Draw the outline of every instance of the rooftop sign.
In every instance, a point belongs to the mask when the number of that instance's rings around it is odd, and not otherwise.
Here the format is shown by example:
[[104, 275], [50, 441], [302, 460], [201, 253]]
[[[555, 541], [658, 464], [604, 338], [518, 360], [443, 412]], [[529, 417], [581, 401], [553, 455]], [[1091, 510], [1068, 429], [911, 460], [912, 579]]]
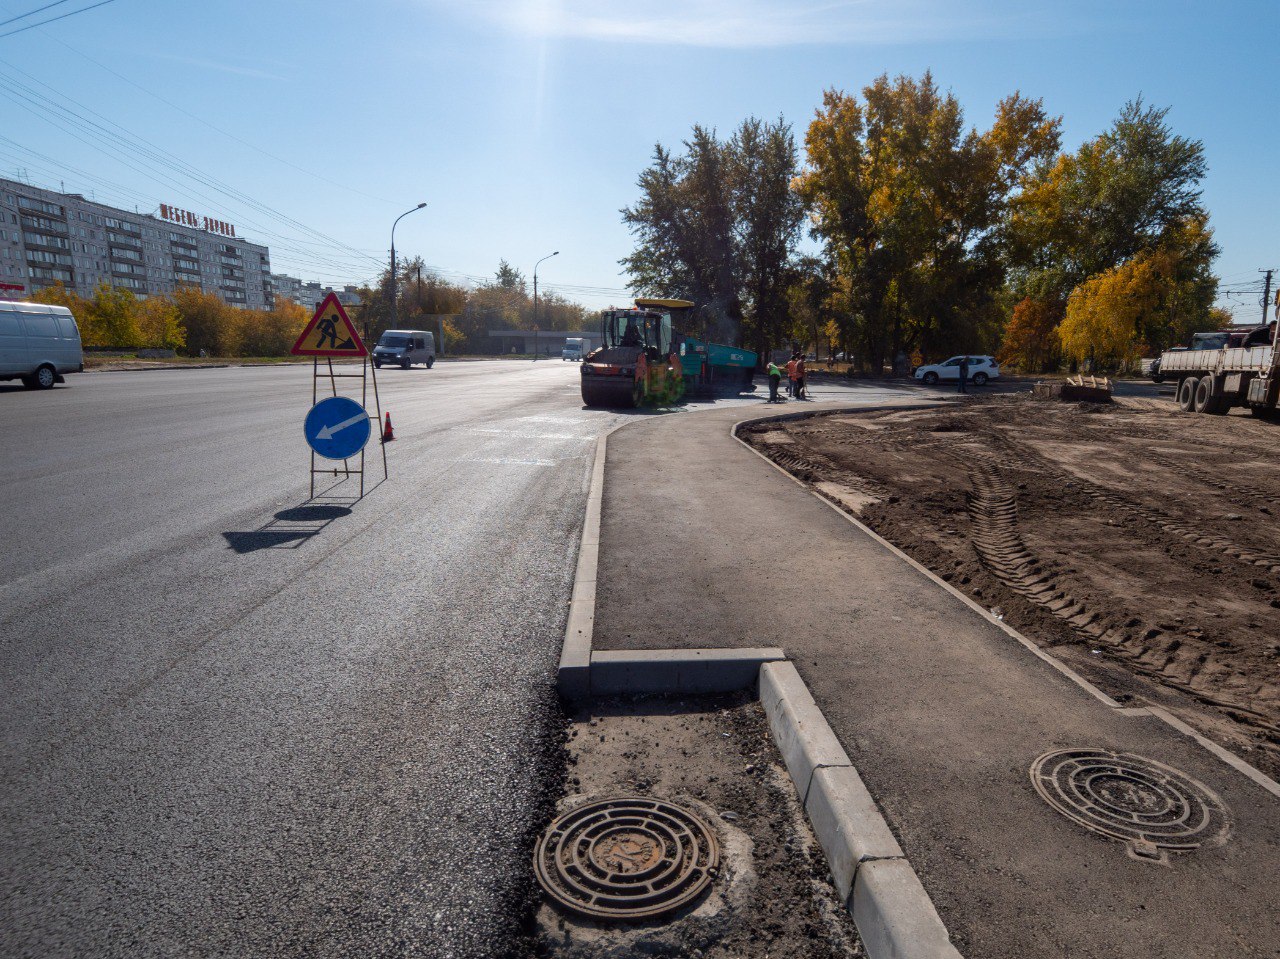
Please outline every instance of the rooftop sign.
[[230, 237], [236, 237], [235, 226], [226, 222], [205, 216], [198, 216], [191, 212], [166, 204], [160, 204], [159, 213], [161, 218], [179, 224]]

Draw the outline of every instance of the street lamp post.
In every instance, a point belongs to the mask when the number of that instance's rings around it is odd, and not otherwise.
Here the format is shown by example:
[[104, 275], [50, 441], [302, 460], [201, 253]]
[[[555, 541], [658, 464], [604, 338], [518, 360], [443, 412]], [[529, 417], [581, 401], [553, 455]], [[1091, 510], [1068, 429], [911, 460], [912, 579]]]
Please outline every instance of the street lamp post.
[[391, 328], [397, 328], [397, 287], [395, 241], [395, 228], [401, 218], [427, 206], [426, 202], [422, 202], [399, 216], [393, 223], [391, 234], [391, 271], [390, 275], [391, 285]]
[[558, 250], [536, 261], [533, 273], [533, 288], [534, 292], [533, 303], [533, 318], [535, 337], [535, 341], [534, 362], [538, 357], [538, 294], [537, 271], [540, 263], [559, 254]]

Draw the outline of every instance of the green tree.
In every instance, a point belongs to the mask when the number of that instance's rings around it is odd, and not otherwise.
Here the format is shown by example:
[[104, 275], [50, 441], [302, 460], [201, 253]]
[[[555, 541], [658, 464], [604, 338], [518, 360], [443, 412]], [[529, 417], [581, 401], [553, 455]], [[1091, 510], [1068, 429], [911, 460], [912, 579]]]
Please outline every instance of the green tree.
[[1180, 287], [1173, 326], [1203, 323], [1217, 291], [1210, 267], [1219, 250], [1212, 239], [1200, 185], [1207, 171], [1202, 142], [1175, 135], [1167, 122], [1168, 109], [1151, 108], [1138, 99], [1128, 103], [1108, 130], [1076, 149], [1040, 165], [1012, 205], [1008, 232], [1015, 290], [1040, 300], [1063, 304], [1079, 285], [1118, 267], [1141, 254], [1162, 250], [1177, 261], [1177, 269], [1161, 271], [1162, 281], [1172, 286], [1164, 294], [1173, 298], [1172, 287]]
[[790, 127], [780, 119], [772, 124], [750, 117], [724, 142], [713, 131], [696, 125], [678, 157], [658, 143], [651, 166], [639, 175], [640, 199], [621, 213], [635, 237], [636, 249], [620, 262], [630, 275], [630, 285], [637, 293], [690, 299], [699, 307], [692, 321], [693, 330], [725, 343], [740, 343], [745, 336], [759, 349], [780, 341], [789, 322], [788, 289], [792, 281], [792, 259], [804, 211], [789, 185], [798, 168], [797, 150]]

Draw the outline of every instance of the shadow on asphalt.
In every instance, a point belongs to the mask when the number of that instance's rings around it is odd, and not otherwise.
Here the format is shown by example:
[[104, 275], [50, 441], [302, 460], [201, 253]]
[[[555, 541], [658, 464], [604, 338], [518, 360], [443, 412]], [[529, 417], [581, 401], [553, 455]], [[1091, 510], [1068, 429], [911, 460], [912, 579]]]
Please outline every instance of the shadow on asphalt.
[[319, 534], [334, 521], [352, 513], [351, 506], [343, 503], [318, 502], [313, 500], [277, 512], [270, 521], [257, 530], [242, 532], [229, 531], [222, 533], [231, 549], [240, 554], [255, 552], [264, 549], [295, 549]]

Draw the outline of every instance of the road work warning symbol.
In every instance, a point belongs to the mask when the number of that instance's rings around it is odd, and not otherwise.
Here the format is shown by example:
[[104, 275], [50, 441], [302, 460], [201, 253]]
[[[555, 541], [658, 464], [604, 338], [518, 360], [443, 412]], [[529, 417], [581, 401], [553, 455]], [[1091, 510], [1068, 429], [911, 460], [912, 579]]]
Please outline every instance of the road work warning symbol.
[[361, 451], [367, 443], [371, 434], [370, 418], [365, 408], [353, 400], [345, 397], [337, 396], [324, 399], [314, 405], [308, 413], [304, 421], [304, 434], [307, 442], [318, 455], [329, 459], [344, 460]]
[[290, 351], [292, 355], [344, 357], [363, 357], [368, 355], [368, 351], [343, 307], [334, 294], [330, 293], [319, 306], [314, 315]]

